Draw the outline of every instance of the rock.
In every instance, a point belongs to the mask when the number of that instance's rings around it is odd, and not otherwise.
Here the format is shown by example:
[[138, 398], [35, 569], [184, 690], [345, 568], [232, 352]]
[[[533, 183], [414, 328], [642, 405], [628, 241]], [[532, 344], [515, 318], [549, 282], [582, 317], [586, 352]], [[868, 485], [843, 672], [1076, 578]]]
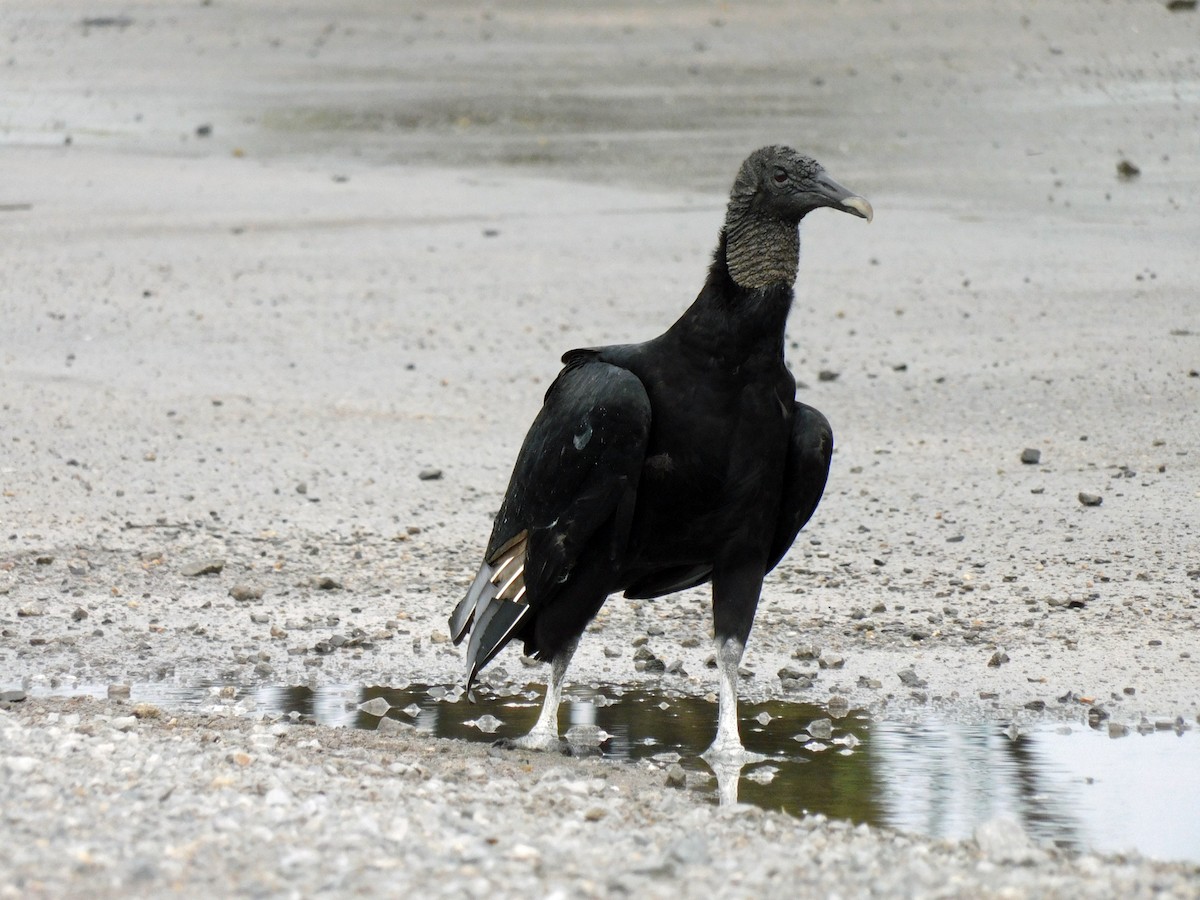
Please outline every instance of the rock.
[[1193, 11], [1197, 8], [1197, 0], [1167, 0], [1166, 5], [1167, 10], [1172, 12]]
[[22, 690], [6, 690], [0, 692], [0, 703], [5, 704], [13, 704], [22, 702], [27, 699], [26, 693]]
[[1034, 864], [1046, 859], [1046, 853], [1035, 846], [1018, 821], [1010, 817], [998, 816], [977, 826], [974, 833], [974, 839], [981, 853], [993, 863], [1010, 864]]
[[818, 659], [818, 665], [823, 669], [839, 669], [843, 667], [845, 663], [844, 657], [825, 649], [820, 655]]
[[71, 616], [72, 620], [77, 622], [89, 618], [89, 613], [82, 607], [76, 607]]
[[340, 590], [344, 589], [344, 584], [336, 578], [330, 575], [318, 575], [312, 577], [311, 582], [312, 586], [319, 590]]
[[262, 588], [239, 583], [233, 586], [228, 592], [230, 597], [239, 602], [246, 602], [261, 599], [264, 592]]
[[686, 772], [679, 763], [674, 763], [666, 770], [665, 784], [667, 787], [678, 788], [682, 788], [686, 786]]
[[1128, 726], [1122, 723], [1114, 722], [1110, 721], [1108, 725], [1108, 734], [1110, 738], [1119, 738], [1128, 735], [1129, 731]]
[[613, 737], [598, 726], [585, 724], [578, 724], [568, 729], [565, 735], [567, 742], [571, 745], [581, 747], [598, 747]]
[[385, 716], [378, 720], [376, 727], [376, 731], [381, 732], [389, 732], [412, 731], [414, 726], [389, 717]]
[[797, 678], [785, 678], [781, 679], [781, 688], [786, 692], [791, 693], [812, 688], [814, 680], [806, 676], [801, 676]]
[[107, 697], [110, 699], [128, 699], [130, 696], [130, 685], [126, 684], [110, 684], [107, 688]]
[[219, 574], [223, 569], [225, 565], [225, 560], [218, 558], [208, 558], [186, 565], [180, 570], [180, 574], [187, 577], [195, 577], [213, 574]]
[[832, 720], [828, 718], [822, 718], [810, 722], [806, 729], [809, 735], [816, 739], [827, 740], [832, 736]]
[[826, 708], [832, 718], [837, 719], [843, 718], [848, 714], [850, 709], [848, 700], [843, 696], [836, 694], [829, 698]]
[[1117, 164], [1116, 169], [1118, 178], [1123, 181], [1129, 181], [1134, 179], [1140, 175], [1141, 171], [1139, 167], [1128, 159], [1121, 159]]
[[386, 715], [391, 706], [385, 698], [378, 696], [358, 705], [358, 709], [371, 715], [379, 717]]
[[831, 382], [837, 380], [840, 376], [840, 372], [824, 369], [818, 372], [818, 380], [821, 382]]
[[465, 722], [463, 724], [477, 728], [481, 733], [488, 734], [494, 734], [503, 723], [501, 720], [489, 714], [485, 714], [477, 719]]
[[440, 480], [443, 476], [442, 470], [438, 468], [428, 468], [421, 470], [418, 474], [418, 478], [423, 481]]
[[11, 775], [18, 776], [28, 776], [38, 769], [42, 762], [38, 758], [29, 756], [11, 756], [3, 760], [4, 767]]
[[1081, 504], [1085, 506], [1094, 507], [1101, 505], [1103, 500], [1102, 496], [1097, 494], [1086, 492], [1079, 492], [1078, 499]]
[[1003, 664], [1009, 662], [1009, 657], [1003, 648], [998, 648], [989, 659], [987, 665], [989, 667], [999, 667]]
[[266, 613], [256, 612], [250, 615], [251, 622], [255, 624], [269, 624], [270, 618]]
[[800, 660], [814, 660], [818, 658], [821, 650], [813, 644], [802, 644], [792, 654], [793, 658]]
[[927, 681], [919, 677], [913, 668], [908, 668], [897, 673], [900, 681], [907, 687], [922, 688], [927, 686]]
[[781, 680], [807, 678], [811, 678], [816, 673], [803, 672], [791, 666], [785, 666], [778, 670], [777, 675]]
[[110, 727], [121, 732], [128, 732], [136, 729], [138, 720], [134, 715], [115, 717], [109, 721]]
[[1023, 464], [1034, 465], [1040, 463], [1040, 450], [1033, 448], [1025, 448], [1020, 455], [1020, 460]]

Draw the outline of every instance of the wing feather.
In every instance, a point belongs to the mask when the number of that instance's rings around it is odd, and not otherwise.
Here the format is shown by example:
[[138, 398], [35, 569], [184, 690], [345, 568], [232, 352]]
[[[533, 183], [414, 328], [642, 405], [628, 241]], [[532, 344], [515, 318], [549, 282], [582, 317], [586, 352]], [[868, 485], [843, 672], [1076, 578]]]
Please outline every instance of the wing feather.
[[467, 656], [468, 682], [514, 635], [527, 632], [529, 622], [561, 592], [575, 565], [597, 532], [609, 525], [613, 541], [604, 551], [615, 560], [627, 541], [631, 512], [649, 433], [650, 407], [644, 386], [631, 372], [598, 360], [594, 351], [573, 351], [566, 360], [567, 364], [550, 388], [519, 453], [501, 509], [497, 515], [482, 566], [450, 620], [450, 633], [457, 644], [470, 632]]

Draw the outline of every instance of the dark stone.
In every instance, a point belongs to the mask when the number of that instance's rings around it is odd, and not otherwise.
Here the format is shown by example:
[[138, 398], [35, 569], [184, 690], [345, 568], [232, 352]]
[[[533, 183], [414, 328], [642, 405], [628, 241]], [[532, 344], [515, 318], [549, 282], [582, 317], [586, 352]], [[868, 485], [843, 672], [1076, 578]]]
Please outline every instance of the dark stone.
[[1123, 159], [1118, 162], [1116, 169], [1119, 180], [1127, 181], [1131, 180], [1139, 176], [1141, 172], [1139, 167], [1128, 159]]
[[1020, 459], [1023, 464], [1035, 465], [1040, 462], [1040, 450], [1033, 448], [1025, 448], [1021, 454]]

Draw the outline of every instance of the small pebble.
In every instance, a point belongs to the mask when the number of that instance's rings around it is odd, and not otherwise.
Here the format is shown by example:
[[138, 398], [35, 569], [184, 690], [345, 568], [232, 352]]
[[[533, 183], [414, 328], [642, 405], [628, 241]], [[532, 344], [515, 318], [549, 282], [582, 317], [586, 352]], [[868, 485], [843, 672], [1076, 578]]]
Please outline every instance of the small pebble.
[[223, 569], [225, 565], [225, 560], [218, 558], [210, 558], [197, 561], [187, 565], [181, 568], [180, 572], [183, 576], [190, 577], [195, 577], [213, 574], [219, 574]]
[[1078, 499], [1081, 504], [1085, 506], [1094, 507], [1100, 506], [1103, 499], [1101, 495], [1087, 492], [1079, 492]]
[[391, 706], [385, 698], [378, 696], [358, 705], [358, 709], [371, 715], [379, 717], [386, 715]]
[[828, 718], [822, 718], [810, 722], [806, 729], [809, 735], [815, 738], [823, 740], [829, 739], [832, 735], [832, 721]]
[[841, 655], [825, 650], [820, 655], [818, 662], [819, 667], [823, 669], [839, 669], [844, 667], [845, 661]]
[[1116, 168], [1118, 178], [1123, 181], [1129, 181], [1137, 177], [1141, 174], [1140, 168], [1135, 164], [1127, 159], [1123, 159], [1118, 162]]

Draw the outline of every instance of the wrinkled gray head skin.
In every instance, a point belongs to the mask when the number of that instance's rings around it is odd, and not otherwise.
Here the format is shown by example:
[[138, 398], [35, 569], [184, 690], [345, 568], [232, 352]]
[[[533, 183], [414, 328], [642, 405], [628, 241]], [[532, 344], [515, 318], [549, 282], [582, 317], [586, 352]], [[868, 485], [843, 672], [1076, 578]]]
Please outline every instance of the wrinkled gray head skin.
[[754, 289], [782, 283], [794, 284], [798, 265], [799, 248], [798, 223], [808, 212], [823, 207], [837, 209], [870, 220], [874, 214], [869, 203], [830, 178], [819, 163], [789, 147], [776, 145], [755, 150], [743, 163], [734, 182], [726, 215], [727, 263], [731, 277], [741, 286]]
[[757, 149], [742, 164], [731, 191], [730, 207], [759, 215], [776, 217], [785, 221], [797, 222], [810, 211], [821, 207], [835, 208], [868, 219], [873, 217], [868, 203], [831, 179], [819, 163], [789, 147], [775, 145]]

